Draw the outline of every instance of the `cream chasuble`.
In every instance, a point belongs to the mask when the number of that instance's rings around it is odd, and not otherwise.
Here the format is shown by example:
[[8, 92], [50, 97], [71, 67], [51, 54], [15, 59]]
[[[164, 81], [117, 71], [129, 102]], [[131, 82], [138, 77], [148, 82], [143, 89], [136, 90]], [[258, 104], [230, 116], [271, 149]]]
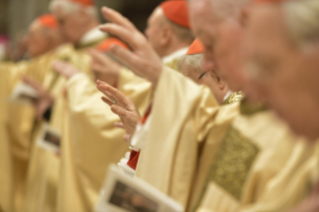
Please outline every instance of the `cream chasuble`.
[[12, 157], [12, 166], [14, 185], [13, 190], [14, 200], [14, 207], [13, 211], [21, 211], [24, 200], [25, 192], [25, 187], [31, 147], [31, 135], [34, 123], [34, 114], [32, 106], [18, 104], [6, 101], [7, 99], [15, 87], [17, 83], [21, 81], [21, 77], [25, 75], [38, 81], [42, 82], [46, 73], [47, 67], [50, 66], [52, 61], [56, 54], [52, 51], [42, 56], [35, 58], [30, 61], [24, 61], [16, 64], [12, 63], [10, 65], [0, 64], [1, 76], [2, 74], [4, 80], [2, 86], [6, 87], [6, 92], [1, 97], [6, 103], [6, 114], [5, 130], [9, 138]]
[[[218, 111], [218, 104], [208, 88], [200, 87], [179, 73], [168, 68], [165, 68], [157, 86], [155, 98], [153, 104], [149, 129], [147, 139], [141, 152], [137, 166], [136, 175], [185, 206], [187, 204], [197, 162], [198, 153], [201, 143], [205, 138], [210, 127], [210, 120], [216, 116]], [[200, 107], [194, 108], [197, 104]]]
[[[24, 210], [32, 212], [56, 211], [58, 198], [57, 195], [58, 194], [57, 187], [60, 181], [60, 158], [53, 154], [37, 146], [36, 142], [41, 125], [39, 123], [37, 129], [33, 136], [32, 161], [28, 172], [27, 201], [25, 201]], [[66, 134], [69, 132], [63, 132], [66, 120], [64, 119], [67, 108], [64, 104], [63, 92], [64, 86], [64, 78], [53, 71], [52, 66], [53, 59], [56, 60], [61, 60], [69, 62], [77, 67], [82, 71], [89, 74], [90, 61], [91, 63], [90, 57], [82, 51], [86, 48], [94, 47], [107, 38], [107, 34], [100, 32], [98, 28], [94, 28], [85, 34], [80, 41], [79, 45], [75, 46], [69, 44], [64, 46], [56, 51], [56, 54], [49, 64], [48, 73], [45, 78], [44, 87], [52, 91], [55, 95], [56, 101], [53, 107], [53, 112], [51, 116], [50, 125]], [[62, 149], [65, 142], [67, 143], [63, 137], [61, 147]], [[37, 179], [42, 179], [40, 184]], [[46, 164], [52, 164], [50, 166]]]
[[[53, 153], [41, 148], [37, 144], [38, 137], [43, 123], [45, 122], [43, 121], [38, 123], [35, 131], [33, 135], [32, 148], [32, 153], [28, 173], [26, 195], [26, 200], [24, 206], [24, 211], [31, 212], [47, 212], [56, 211], [57, 205], [57, 197], [60, 172], [60, 158]], [[55, 97], [56, 99], [52, 109], [52, 112], [49, 124], [57, 130], [61, 132], [63, 131], [64, 121], [64, 114], [66, 110], [66, 106], [64, 104], [62, 96], [65, 83], [65, 79], [52, 69], [52, 60], [47, 68], [47, 72], [43, 84], [44, 88], [48, 89]], [[67, 45], [57, 49], [54, 59], [67, 61], [79, 68], [81, 70], [88, 72], [90, 59], [86, 54], [83, 54], [74, 50], [73, 46]], [[61, 148], [63, 148], [64, 143], [61, 143]]]
[[[133, 143], [131, 143], [131, 149], [137, 152], [141, 149], [139, 147], [135, 146], [134, 141], [142, 145], [146, 142], [147, 134], [149, 126], [150, 118], [151, 120], [152, 113], [150, 112], [147, 116], [147, 120], [145, 124], [138, 123], [137, 127], [135, 132], [130, 139]], [[189, 47], [185, 47], [180, 49], [165, 57], [161, 59], [165, 65], [175, 71], [180, 72], [178, 65], [181, 57], [182, 57], [187, 54], [188, 48]], [[130, 160], [131, 151], [124, 155], [126, 156], [120, 160], [119, 165], [119, 166], [133, 175], [135, 175], [135, 170], [128, 165], [128, 163], [133, 163]], [[152, 99], [149, 104], [149, 108], [151, 112], [152, 109]], [[136, 161], [138, 162], [139, 155], [135, 157]]]
[[0, 180], [1, 184], [0, 189], [0, 211], [13, 211], [13, 176], [11, 154], [11, 147], [10, 142], [7, 135], [6, 126], [6, 111], [7, 106], [6, 103], [6, 99], [8, 91], [7, 81], [6, 80], [9, 73], [8, 69], [12, 64], [6, 64], [2, 63], [0, 66], [0, 96], [1, 100], [0, 105], [0, 135], [1, 139], [0, 146], [0, 169], [2, 170], [0, 174]]
[[[293, 166], [297, 166], [301, 163], [305, 163], [309, 158], [313, 151], [303, 143], [292, 135], [287, 126], [279, 120], [269, 111], [264, 111], [255, 113], [248, 115], [238, 115], [225, 129], [224, 124], [220, 126], [224, 129], [222, 134], [217, 137], [214, 132], [216, 129], [220, 133], [219, 126], [213, 127], [200, 159], [198, 170], [198, 175], [194, 185], [193, 196], [190, 208], [190, 211], [202, 212], [206, 211], [215, 212], [230, 212], [245, 211], [243, 208], [254, 205], [262, 205], [265, 193], [278, 189], [281, 185], [277, 183], [276, 187], [269, 187], [277, 177], [281, 175], [285, 167], [291, 163]], [[215, 144], [210, 145], [210, 142], [221, 144], [216, 152]], [[272, 200], [278, 200], [281, 196], [272, 196]], [[308, 182], [304, 181], [300, 183], [306, 188]], [[280, 208], [274, 208], [270, 211], [281, 211]], [[296, 152], [302, 151], [301, 158]], [[294, 207], [291, 201], [289, 206]], [[300, 195], [302, 193], [297, 193], [295, 197]], [[297, 157], [296, 161], [291, 159]]]
[[176, 71], [181, 72], [181, 71], [178, 66], [180, 58], [186, 55], [187, 51], [188, 51], [189, 47], [184, 47], [186, 48], [182, 48], [163, 58], [162, 59], [163, 63], [168, 67]]
[[[296, 157], [294, 152], [299, 150], [301, 145], [284, 124], [280, 121], [269, 111], [259, 111], [259, 107], [252, 107], [247, 109], [244, 101], [238, 108], [238, 104], [234, 104], [223, 106], [217, 109], [214, 99], [200, 87], [194, 84], [177, 73], [165, 68], [163, 72], [157, 88], [148, 137], [145, 147], [142, 149], [137, 169], [136, 175], [157, 188], [185, 206], [187, 211], [216, 212], [237, 211], [250, 204], [258, 204], [268, 188], [273, 179], [280, 175], [284, 166], [291, 163], [290, 159]], [[300, 162], [305, 162], [311, 157], [312, 149], [306, 148], [302, 151], [307, 154], [309, 158], [300, 158]], [[239, 111], [243, 111], [246, 115], [239, 115]], [[164, 110], [162, 104], [167, 103]]]
[[[128, 144], [123, 140], [124, 130], [116, 128], [114, 124], [120, 120], [101, 99], [103, 94], [97, 90], [95, 83], [86, 76], [82, 74], [77, 74], [68, 81], [66, 88], [67, 92], [67, 104], [68, 106], [67, 123], [63, 132], [68, 134], [63, 136], [61, 180], [59, 186], [58, 212], [72, 212], [70, 211], [82, 212], [93, 211], [99, 196], [100, 190], [103, 184], [108, 166], [112, 163], [116, 163], [128, 149]], [[144, 111], [149, 101], [151, 93], [150, 83], [138, 77], [129, 70], [123, 69], [119, 72], [121, 76], [118, 85], [118, 89], [133, 100], [135, 104], [140, 111]]]

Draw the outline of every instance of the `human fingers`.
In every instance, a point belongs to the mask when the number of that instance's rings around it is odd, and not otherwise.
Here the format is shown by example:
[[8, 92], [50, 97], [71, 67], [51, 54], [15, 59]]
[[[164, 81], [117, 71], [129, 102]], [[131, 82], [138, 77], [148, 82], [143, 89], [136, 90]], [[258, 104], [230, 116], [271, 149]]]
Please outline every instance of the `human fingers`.
[[[114, 56], [118, 58], [122, 61], [133, 71], [138, 75], [139, 75], [145, 78], [151, 82], [155, 85], [156, 85], [162, 70], [162, 63], [158, 56], [153, 57], [153, 52], [145, 51], [142, 55], [138, 55], [120, 46], [116, 45], [111, 45], [110, 49], [109, 50]], [[144, 58], [147, 57], [147, 59]]]
[[94, 72], [102, 73], [106, 72], [103, 70], [105, 70], [105, 66], [102, 65], [98, 63], [92, 62], [91, 66], [91, 70]]
[[22, 81], [30, 86], [39, 92], [43, 90], [43, 89], [40, 83], [35, 80], [34, 80], [27, 76], [23, 76], [22, 79]]
[[129, 143], [131, 136], [131, 134], [125, 134], [123, 137], [124, 140], [128, 143]]
[[126, 120], [128, 116], [128, 112], [123, 108], [115, 104], [114, 103], [111, 107], [112, 112], [118, 115], [120, 118], [125, 120], [125, 118]]
[[108, 84], [100, 80], [96, 80], [97, 87], [98, 86], [103, 85], [104, 84]]
[[136, 29], [134, 25], [126, 18], [123, 16], [118, 12], [110, 8], [104, 6], [101, 10], [103, 17], [110, 22], [117, 24], [131, 30]]
[[125, 127], [123, 123], [121, 122], [117, 122], [116, 121], [115, 126], [122, 129], [125, 129]]
[[111, 107], [113, 104], [113, 102], [107, 98], [105, 97], [101, 97], [102, 101], [109, 105]]
[[100, 52], [95, 49], [87, 49], [86, 51], [88, 55], [92, 58], [92, 62], [96, 63], [100, 63], [102, 62], [100, 58], [102, 57], [99, 57], [99, 54]]
[[53, 69], [57, 72], [63, 75], [66, 75], [66, 64], [62, 61], [61, 61], [55, 60], [57, 61], [53, 61], [52, 64]]
[[95, 49], [91, 49], [87, 50], [88, 54], [97, 62], [99, 63], [106, 64], [113, 60], [106, 54]]
[[59, 73], [63, 75], [67, 78], [69, 78], [76, 74], [81, 72], [77, 67], [70, 63], [61, 61], [54, 61], [52, 65], [53, 65], [53, 69], [57, 71]]
[[119, 25], [112, 23], [108, 23], [99, 27], [99, 28], [101, 31], [106, 32], [115, 36], [119, 38], [123, 41], [127, 43], [133, 50], [138, 49], [142, 42], [144, 42], [144, 40], [146, 40], [145, 36], [137, 30], [131, 31], [133, 30], [128, 30], [128, 29]]
[[117, 89], [109, 85], [100, 85], [102, 86], [98, 86], [110, 95], [113, 97], [109, 97], [115, 100], [116, 100], [117, 104], [123, 107], [127, 108], [127, 107], [130, 103], [129, 99], [121, 92]]
[[100, 91], [106, 96], [110, 99], [112, 100], [116, 100], [115, 99], [114, 95], [107, 90], [102, 86], [99, 86], [98, 84], [97, 89]]

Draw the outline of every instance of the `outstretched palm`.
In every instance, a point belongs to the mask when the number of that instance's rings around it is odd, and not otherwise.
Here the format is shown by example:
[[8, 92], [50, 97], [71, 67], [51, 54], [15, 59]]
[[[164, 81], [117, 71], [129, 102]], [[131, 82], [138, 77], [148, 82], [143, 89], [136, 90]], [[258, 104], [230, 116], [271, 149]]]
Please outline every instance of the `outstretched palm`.
[[119, 128], [121, 125], [127, 132], [129, 134], [133, 134], [135, 130], [137, 123], [141, 120], [141, 116], [139, 112], [135, 106], [132, 100], [115, 88], [103, 82], [99, 81], [97, 81], [97, 87], [100, 91], [106, 95], [106, 97], [102, 97], [102, 100], [110, 106], [113, 113], [117, 114], [120, 118], [123, 124], [124, 125], [117, 124]]

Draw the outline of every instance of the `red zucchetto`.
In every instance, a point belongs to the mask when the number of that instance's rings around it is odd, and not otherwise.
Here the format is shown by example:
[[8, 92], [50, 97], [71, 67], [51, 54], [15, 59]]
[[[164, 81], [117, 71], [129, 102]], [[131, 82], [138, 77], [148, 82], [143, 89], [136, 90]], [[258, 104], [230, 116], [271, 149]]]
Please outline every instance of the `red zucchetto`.
[[129, 46], [122, 41], [117, 38], [113, 37], [111, 37], [107, 39], [97, 46], [96, 49], [100, 51], [104, 52], [108, 51], [111, 45], [113, 44], [121, 46], [127, 49], [130, 49]]
[[191, 45], [188, 50], [187, 55], [191, 55], [204, 53], [204, 47], [200, 40], [198, 39], [199, 38], [195, 39], [193, 43]]
[[56, 17], [50, 14], [45, 14], [47, 15], [43, 15], [37, 18], [38, 23], [42, 26], [49, 28], [57, 28], [58, 26], [58, 22], [56, 18], [54, 18]]
[[169, 1], [164, 1], [160, 6], [163, 10], [166, 17], [168, 19], [172, 22], [178, 25], [186, 28], [190, 28], [189, 22], [188, 11], [188, 2], [184, 0], [167, 0]]
[[69, 1], [75, 2], [84, 6], [94, 6], [95, 5], [93, 0], [66, 0]]

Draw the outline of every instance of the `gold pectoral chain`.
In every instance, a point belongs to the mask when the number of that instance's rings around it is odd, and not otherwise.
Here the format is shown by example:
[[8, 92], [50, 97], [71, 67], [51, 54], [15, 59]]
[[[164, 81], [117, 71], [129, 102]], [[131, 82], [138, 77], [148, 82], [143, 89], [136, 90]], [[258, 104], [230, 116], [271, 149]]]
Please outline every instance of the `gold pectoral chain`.
[[244, 97], [243, 93], [240, 90], [239, 92], [235, 92], [231, 94], [230, 94], [228, 98], [224, 100], [223, 105], [231, 104], [233, 103], [240, 102]]

